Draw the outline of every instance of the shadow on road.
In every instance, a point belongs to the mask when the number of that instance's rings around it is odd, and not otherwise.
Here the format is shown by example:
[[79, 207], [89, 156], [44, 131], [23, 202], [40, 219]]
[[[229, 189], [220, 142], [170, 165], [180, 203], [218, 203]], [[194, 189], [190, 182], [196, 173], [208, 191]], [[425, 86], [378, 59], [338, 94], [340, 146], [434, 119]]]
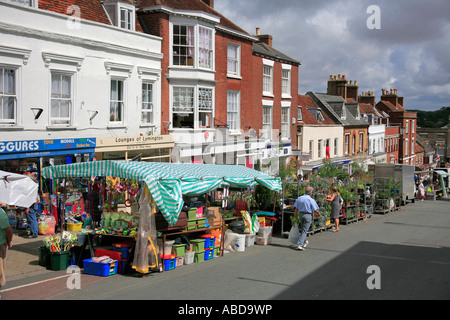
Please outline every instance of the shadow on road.
[[[435, 248], [407, 245], [395, 245], [371, 242], [360, 242], [354, 246], [273, 298], [278, 299], [362, 299], [450, 299], [450, 247]], [[369, 289], [367, 283], [373, 284], [375, 273], [369, 269], [370, 265], [379, 267], [379, 276], [380, 289]], [[308, 250], [317, 250], [313, 247]]]

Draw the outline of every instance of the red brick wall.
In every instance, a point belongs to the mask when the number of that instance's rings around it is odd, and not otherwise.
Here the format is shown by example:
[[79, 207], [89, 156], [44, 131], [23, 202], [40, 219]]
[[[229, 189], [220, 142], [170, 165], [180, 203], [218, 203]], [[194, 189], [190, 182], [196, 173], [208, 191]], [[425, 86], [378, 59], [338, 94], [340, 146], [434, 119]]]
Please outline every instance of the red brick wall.
[[[215, 124], [220, 125], [227, 123], [227, 94], [228, 90], [240, 91], [241, 113], [241, 129], [245, 132], [249, 126], [256, 129], [253, 121], [248, 121], [253, 118], [252, 93], [252, 85], [254, 81], [251, 62], [252, 56], [252, 45], [251, 41], [229, 35], [218, 31], [215, 38], [215, 66], [216, 72], [215, 77], [216, 81], [215, 90], [215, 116], [217, 120]], [[241, 56], [241, 79], [232, 78], [227, 77], [227, 50], [228, 42], [232, 42], [240, 44]]]
[[[262, 129], [262, 99], [266, 100], [273, 101], [273, 129], [278, 129], [281, 134], [281, 105], [282, 101], [291, 102], [289, 123], [290, 129], [290, 136], [292, 143], [292, 149], [297, 150], [297, 121], [292, 125], [292, 118], [297, 119], [298, 99], [298, 84], [299, 70], [298, 66], [292, 65], [291, 72], [291, 99], [282, 99], [282, 63], [275, 61], [273, 69], [273, 98], [263, 96], [263, 58], [258, 56], [253, 56], [253, 87], [254, 94], [252, 111], [250, 112], [251, 120], [255, 122], [255, 128]], [[278, 139], [274, 135], [273, 139]]]

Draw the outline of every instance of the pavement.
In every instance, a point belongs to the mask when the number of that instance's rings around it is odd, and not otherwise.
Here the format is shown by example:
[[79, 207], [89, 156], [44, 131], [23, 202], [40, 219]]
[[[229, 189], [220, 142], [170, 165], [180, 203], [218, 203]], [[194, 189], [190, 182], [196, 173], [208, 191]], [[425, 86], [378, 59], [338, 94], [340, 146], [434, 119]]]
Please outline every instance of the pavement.
[[52, 272], [46, 268], [39, 265], [40, 247], [45, 246], [43, 241], [46, 236], [40, 235], [36, 238], [29, 239], [27, 231], [14, 231], [14, 234], [11, 248], [9, 248], [6, 257], [6, 282], [21, 279], [35, 275]]
[[[192, 296], [201, 299], [210, 297], [208, 283], [217, 282], [216, 274], [221, 274], [226, 281], [221, 284], [223, 288], [214, 293], [213, 299], [229, 299], [230, 295], [238, 299], [247, 299], [255, 292], [259, 292], [261, 299], [333, 298], [337, 295], [341, 297], [355, 298], [355, 288], [359, 288], [357, 299], [396, 299], [404, 296], [404, 292], [409, 292], [412, 299], [419, 297], [429, 297], [438, 299], [449, 298], [450, 273], [448, 267], [450, 263], [450, 228], [448, 217], [450, 213], [450, 199], [445, 200], [421, 201], [401, 207], [399, 211], [383, 215], [376, 215], [367, 221], [348, 225], [341, 225], [341, 232], [337, 234], [329, 232], [320, 233], [311, 237], [307, 252], [299, 253], [289, 248], [286, 238], [274, 238], [274, 244], [270, 246], [255, 246], [240, 254], [229, 254], [223, 259], [214, 259], [210, 262], [190, 267], [183, 267], [178, 270], [140, 279], [125, 276], [112, 279], [92, 276], [88, 281], [95, 281], [91, 287], [84, 283], [86, 288], [80, 297], [71, 292], [64, 293], [58, 292], [57, 298], [83, 299], [88, 297], [92, 290], [92, 296], [99, 300], [107, 293], [114, 299], [124, 299], [129, 292], [124, 293], [125, 289], [132, 285], [134, 294], [157, 299], [182, 299], [179, 293], [189, 289]], [[39, 265], [39, 248], [44, 245], [44, 235], [34, 239], [25, 238], [23, 232], [14, 235], [13, 247], [8, 250], [7, 257], [5, 291], [31, 281], [65, 274], [65, 271], [53, 271]], [[356, 269], [371, 264], [379, 265], [383, 271], [383, 295], [375, 293], [362, 286], [355, 285], [355, 281], [366, 284], [367, 271]], [[16, 299], [25, 299], [24, 293], [18, 290], [5, 292], [5, 298]], [[339, 275], [336, 287], [324, 286], [337, 281], [332, 274], [338, 271]], [[185, 282], [187, 287], [176, 292], [172, 288], [182, 286]], [[100, 289], [103, 284], [109, 285], [108, 290]], [[161, 288], [157, 292], [147, 291], [156, 287]], [[270, 272], [270, 277], [266, 275], [269, 270], [279, 270], [275, 273]], [[414, 285], [409, 285], [411, 277], [415, 279]], [[235, 270], [236, 265], [240, 265], [237, 277]], [[267, 269], [267, 261], [271, 261], [271, 268]], [[42, 294], [42, 287], [36, 286], [37, 290]], [[328, 288], [317, 293], [319, 287]], [[355, 276], [360, 274], [360, 279]]]

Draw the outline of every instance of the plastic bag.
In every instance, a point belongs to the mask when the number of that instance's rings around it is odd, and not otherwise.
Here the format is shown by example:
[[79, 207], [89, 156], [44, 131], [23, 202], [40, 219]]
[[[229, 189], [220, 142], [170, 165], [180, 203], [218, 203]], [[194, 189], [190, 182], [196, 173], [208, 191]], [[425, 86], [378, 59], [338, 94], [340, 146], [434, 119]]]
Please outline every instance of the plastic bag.
[[39, 219], [38, 226], [38, 233], [41, 235], [52, 235], [55, 233], [55, 229], [56, 223], [55, 218], [52, 216], [48, 216], [46, 215]]
[[300, 234], [297, 223], [295, 223], [292, 227], [289, 233], [289, 235], [288, 239], [290, 243], [294, 244], [298, 244], [298, 242], [300, 238]]
[[252, 219], [252, 233], [255, 234], [259, 231], [260, 227], [259, 217], [255, 214], [253, 214]]

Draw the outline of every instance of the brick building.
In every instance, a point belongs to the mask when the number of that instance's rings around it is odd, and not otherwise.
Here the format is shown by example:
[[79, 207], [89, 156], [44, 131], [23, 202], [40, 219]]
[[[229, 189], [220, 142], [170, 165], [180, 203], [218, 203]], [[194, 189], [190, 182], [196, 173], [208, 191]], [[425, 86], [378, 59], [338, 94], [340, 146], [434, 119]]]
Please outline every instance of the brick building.
[[376, 105], [376, 108], [380, 111], [388, 115], [388, 120], [390, 125], [397, 125], [400, 129], [400, 137], [398, 147], [398, 162], [402, 164], [415, 165], [416, 163], [416, 156], [415, 152], [416, 138], [417, 113], [413, 112], [408, 112], [404, 107], [404, 98], [397, 95], [397, 89], [390, 89], [390, 91], [382, 89], [382, 94], [379, 101]]
[[[214, 1], [141, 0], [137, 2], [138, 9], [138, 18], [144, 31], [162, 38], [162, 48], [161, 111], [163, 133], [172, 135], [175, 141], [174, 160], [182, 162], [233, 163], [245, 164], [251, 167], [259, 160], [279, 159], [280, 153], [274, 154], [274, 150], [279, 150], [280, 136], [286, 145], [280, 154], [289, 157], [292, 140], [295, 141], [295, 129], [292, 131], [292, 120], [296, 115], [296, 99], [298, 87], [298, 62], [273, 49], [270, 44], [262, 42], [260, 35], [251, 35], [214, 10]], [[264, 92], [263, 84], [268, 85], [272, 91], [267, 96]], [[265, 82], [263, 72], [270, 71], [269, 80]], [[279, 136], [268, 132], [277, 129], [283, 133]], [[273, 108], [264, 115], [264, 105], [268, 105]], [[282, 89], [287, 87], [289, 95], [282, 95]]]

